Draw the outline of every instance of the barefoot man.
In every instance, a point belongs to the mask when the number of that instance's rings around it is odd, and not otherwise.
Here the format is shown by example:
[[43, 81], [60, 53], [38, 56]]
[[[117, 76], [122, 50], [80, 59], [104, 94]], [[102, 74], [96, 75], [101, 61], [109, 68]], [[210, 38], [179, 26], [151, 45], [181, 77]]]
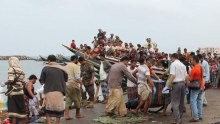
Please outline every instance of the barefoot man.
[[145, 66], [145, 61], [142, 57], [139, 61], [140, 65], [138, 68], [138, 90], [139, 100], [139, 104], [135, 110], [134, 113], [138, 113], [139, 109], [143, 106], [144, 110], [144, 118], [148, 119], [147, 112], [148, 112], [148, 108], [149, 108], [151, 104], [152, 94], [152, 89], [154, 86], [154, 84], [150, 76], [150, 71], [146, 64]]
[[108, 101], [106, 106], [106, 110], [105, 110], [107, 114], [112, 115], [118, 112], [118, 114], [122, 117], [124, 117], [127, 113], [127, 111], [124, 99], [123, 92], [121, 86], [121, 85], [124, 75], [126, 75], [129, 80], [136, 84], [137, 84], [137, 80], [136, 79], [128, 70], [126, 66], [128, 64], [129, 58], [127, 57], [123, 57], [121, 60], [121, 62], [114, 64], [111, 68], [109, 74], [107, 78], [107, 82], [109, 87], [110, 92]]
[[69, 110], [73, 103], [74, 103], [76, 110], [76, 118], [83, 118], [84, 116], [80, 114], [81, 95], [80, 84], [81, 86], [82, 82], [80, 78], [80, 69], [78, 65], [77, 66], [78, 61], [78, 57], [74, 55], [75, 56], [71, 56], [71, 62], [67, 64], [66, 69], [67, 67], [68, 79], [68, 80], [66, 84], [66, 94], [65, 117], [66, 120], [70, 120], [74, 119], [70, 116], [69, 111]]

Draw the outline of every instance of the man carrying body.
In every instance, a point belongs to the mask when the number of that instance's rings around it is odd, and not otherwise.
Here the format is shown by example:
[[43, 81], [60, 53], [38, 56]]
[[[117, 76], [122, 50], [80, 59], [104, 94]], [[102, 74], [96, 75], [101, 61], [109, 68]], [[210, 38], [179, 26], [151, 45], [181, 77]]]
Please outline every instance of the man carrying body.
[[81, 96], [80, 86], [82, 83], [81, 79], [80, 78], [80, 69], [78, 65], [77, 66], [78, 61], [78, 57], [76, 56], [71, 56], [71, 62], [66, 65], [68, 76], [68, 80], [66, 84], [66, 97], [65, 114], [65, 118], [66, 120], [70, 120], [74, 119], [69, 115], [69, 110], [72, 105], [72, 103], [74, 103], [76, 110], [76, 118], [83, 118], [83, 117], [80, 112]]
[[147, 120], [148, 116], [147, 117], [148, 108], [149, 108], [151, 104], [152, 94], [152, 89], [154, 86], [154, 84], [150, 76], [150, 71], [146, 64], [145, 66], [145, 61], [142, 57], [139, 61], [140, 65], [138, 68], [138, 90], [139, 100], [139, 104], [135, 110], [134, 112], [137, 113], [142, 106], [144, 105], [144, 118], [146, 118]]
[[[82, 82], [84, 86], [85, 86], [86, 92], [84, 92], [83, 91], [82, 97], [82, 101], [83, 105], [81, 106], [84, 106], [88, 108], [93, 108], [94, 96], [94, 75], [95, 77], [94, 67], [89, 63], [82, 57], [79, 57], [79, 61], [81, 65], [81, 72]], [[86, 91], [89, 96], [88, 103], [87, 105], [87, 100]]]
[[169, 89], [173, 89], [171, 91], [171, 104], [172, 106], [175, 119], [176, 120], [172, 123], [174, 124], [181, 124], [182, 122], [182, 117], [184, 109], [184, 105], [185, 87], [185, 82], [187, 75], [186, 66], [178, 60], [178, 55], [177, 53], [173, 53], [171, 58], [172, 62], [170, 69], [170, 79], [169, 77], [167, 87], [169, 87]]
[[127, 113], [126, 105], [125, 105], [123, 93], [121, 86], [121, 85], [124, 75], [126, 75], [128, 79], [132, 81], [132, 82], [136, 84], [137, 80], [134, 77], [128, 70], [126, 66], [128, 64], [129, 58], [127, 57], [123, 57], [121, 60], [121, 62], [114, 64], [111, 68], [109, 74], [107, 78], [107, 82], [110, 90], [109, 98], [105, 109], [106, 113], [111, 115], [116, 113], [117, 111], [120, 116], [120, 117], [124, 117]]

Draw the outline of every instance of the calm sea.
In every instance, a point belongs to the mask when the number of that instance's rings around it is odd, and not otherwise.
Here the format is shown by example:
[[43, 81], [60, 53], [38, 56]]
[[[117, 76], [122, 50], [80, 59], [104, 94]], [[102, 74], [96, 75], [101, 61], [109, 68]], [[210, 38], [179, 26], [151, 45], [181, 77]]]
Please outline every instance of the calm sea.
[[[28, 77], [33, 74], [34, 74], [38, 77], [40, 77], [40, 75], [41, 71], [45, 64], [43, 63], [45, 62], [37, 61], [30, 60], [26, 60], [24, 61], [20, 61], [21, 68], [22, 68], [25, 73], [26, 79], [28, 82]], [[8, 61], [0, 61], [0, 82], [4, 82], [7, 81], [7, 73], [9, 66]], [[36, 88], [40, 87], [40, 83], [38, 81], [35, 85], [35, 89]]]

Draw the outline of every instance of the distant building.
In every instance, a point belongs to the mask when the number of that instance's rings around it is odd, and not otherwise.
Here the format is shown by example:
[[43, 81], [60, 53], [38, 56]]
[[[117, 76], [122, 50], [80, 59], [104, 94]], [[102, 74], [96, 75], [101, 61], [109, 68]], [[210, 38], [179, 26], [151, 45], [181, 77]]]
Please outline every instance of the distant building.
[[215, 53], [220, 54], [220, 47], [208, 47], [204, 48], [199, 48], [201, 54], [202, 53], [207, 53], [205, 54], [210, 53], [213, 55]]

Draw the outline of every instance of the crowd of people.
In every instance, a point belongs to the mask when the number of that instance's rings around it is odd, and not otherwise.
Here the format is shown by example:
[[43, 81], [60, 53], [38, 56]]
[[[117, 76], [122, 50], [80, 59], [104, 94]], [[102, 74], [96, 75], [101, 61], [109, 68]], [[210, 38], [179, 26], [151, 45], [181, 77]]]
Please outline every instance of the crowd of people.
[[[185, 97], [187, 94], [187, 103], [191, 105], [192, 117], [191, 122], [197, 122], [202, 120], [202, 111], [203, 105], [207, 106], [207, 101], [205, 97], [205, 91], [209, 86], [210, 82], [212, 87], [218, 87], [220, 74], [220, 59], [215, 53], [213, 58], [210, 54], [201, 54], [199, 50], [196, 53], [187, 51], [185, 48], [183, 53], [179, 47], [177, 52], [172, 54], [168, 54], [158, 51], [157, 44], [151, 41], [151, 38], [147, 38], [147, 43], [142, 46], [139, 43], [136, 48], [132, 43], [123, 43], [119, 36], [114, 37], [112, 33], [109, 39], [106, 37], [106, 33], [99, 28], [99, 33], [94, 38], [93, 45], [93, 49], [87, 45], [82, 45], [78, 48], [73, 39], [71, 46], [73, 49], [77, 49], [84, 53], [84, 56], [71, 56], [71, 61], [66, 66], [62, 66], [56, 62], [56, 56], [52, 55], [48, 55], [48, 64], [42, 70], [39, 80], [43, 87], [36, 92], [34, 88], [34, 84], [38, 80], [36, 75], [31, 75], [28, 82], [25, 81], [25, 74], [19, 64], [19, 60], [15, 57], [10, 57], [9, 62], [8, 81], [3, 85], [8, 85], [9, 89], [7, 93], [8, 99], [8, 114], [14, 124], [18, 121], [24, 123], [28, 123], [29, 118], [35, 116], [45, 116], [48, 124], [52, 123], [51, 117], [56, 117], [56, 124], [60, 124], [61, 116], [68, 120], [72, 120], [70, 109], [75, 107], [76, 111], [75, 118], [85, 118], [81, 111], [81, 107], [94, 108], [94, 103], [99, 102], [105, 104], [105, 114], [111, 116], [117, 114], [121, 117], [125, 117], [128, 112], [136, 114], [143, 110], [145, 119], [151, 119], [148, 115], [148, 109], [151, 105], [151, 101], [153, 96], [157, 91], [152, 77], [162, 83], [164, 78], [169, 75], [162, 92], [166, 97], [163, 115], [167, 116], [166, 111], [167, 107], [170, 103], [173, 111], [174, 119], [174, 124], [182, 124], [182, 116], [186, 109], [184, 102]], [[93, 65], [87, 61], [88, 58], [92, 59], [96, 59], [98, 55], [100, 59], [100, 67], [98, 71], [100, 78], [99, 83], [96, 87], [101, 87], [102, 93], [104, 99], [100, 102], [95, 91], [96, 73]], [[125, 102], [122, 87], [122, 82], [125, 75], [127, 78], [127, 103]], [[112, 65], [105, 57], [107, 56], [115, 58], [120, 58], [121, 61]], [[166, 70], [162, 75], [156, 74], [152, 67], [162, 68]], [[43, 106], [43, 115], [41, 115], [36, 105], [42, 99], [41, 106]], [[132, 102], [137, 103], [132, 107], [128, 104]], [[41, 95], [40, 99], [37, 97], [37, 93]]]

